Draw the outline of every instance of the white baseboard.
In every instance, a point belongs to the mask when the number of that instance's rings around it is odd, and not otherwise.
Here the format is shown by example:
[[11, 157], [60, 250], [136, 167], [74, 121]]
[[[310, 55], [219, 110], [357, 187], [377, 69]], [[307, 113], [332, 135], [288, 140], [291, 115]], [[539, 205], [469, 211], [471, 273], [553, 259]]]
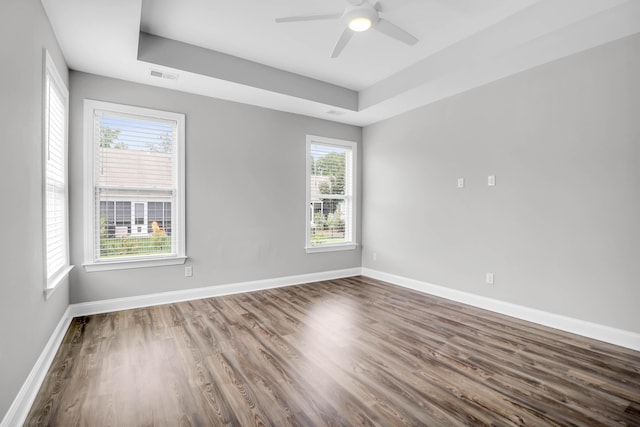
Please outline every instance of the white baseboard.
[[527, 307], [473, 294], [404, 277], [367, 268], [362, 268], [362, 275], [366, 276], [425, 293], [466, 304], [542, 325], [635, 350], [640, 351], [640, 334], [590, 322]]
[[179, 302], [255, 291], [302, 284], [325, 280], [329, 280], [360, 275], [361, 267], [347, 269], [280, 277], [276, 278], [196, 288], [153, 294], [122, 298], [91, 302], [74, 304], [70, 306], [72, 317], [95, 314]]
[[351, 268], [346, 269], [252, 281], [132, 297], [76, 304], [71, 304], [64, 313], [46, 345], [1, 423], [0, 427], [15, 427], [23, 424], [73, 317], [205, 298], [262, 290], [354, 276], [363, 275], [415, 290], [554, 328], [628, 348], [640, 351], [640, 334], [551, 313], [472, 294], [404, 277], [366, 268]]
[[13, 427], [23, 425], [51, 364], [66, 333], [73, 317], [70, 312], [72, 312], [68, 306], [53, 332], [45, 347], [36, 362], [9, 409], [0, 423], [0, 427]]

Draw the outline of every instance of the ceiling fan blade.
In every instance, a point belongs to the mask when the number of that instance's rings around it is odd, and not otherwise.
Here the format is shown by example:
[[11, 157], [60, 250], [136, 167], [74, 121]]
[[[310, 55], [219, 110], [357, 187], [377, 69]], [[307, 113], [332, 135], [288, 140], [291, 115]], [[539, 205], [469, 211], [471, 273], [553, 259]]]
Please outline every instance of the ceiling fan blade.
[[336, 14], [317, 15], [301, 16], [297, 16], [278, 18], [274, 19], [276, 23], [299, 22], [305, 21], [324, 20], [331, 20], [338, 19], [342, 17], [342, 13], [334, 13]]
[[386, 35], [409, 45], [413, 45], [417, 43], [418, 39], [399, 27], [384, 19], [380, 18], [374, 28], [379, 31]]
[[353, 36], [353, 31], [346, 27], [336, 44], [331, 55], [331, 58], [335, 58], [339, 56], [343, 49]]

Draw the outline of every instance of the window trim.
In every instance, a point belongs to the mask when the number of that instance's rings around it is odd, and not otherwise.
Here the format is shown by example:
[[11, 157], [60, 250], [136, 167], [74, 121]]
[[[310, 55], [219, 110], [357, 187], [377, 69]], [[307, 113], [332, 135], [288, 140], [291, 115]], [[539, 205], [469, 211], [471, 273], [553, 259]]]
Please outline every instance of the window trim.
[[[186, 251], [185, 178], [185, 114], [114, 103], [84, 99], [84, 192], [85, 196], [84, 209], [84, 268], [88, 272], [114, 270], [184, 264], [187, 260]], [[175, 212], [177, 218], [172, 218], [175, 242], [176, 253], [168, 255], [161, 254], [105, 260], [96, 260], [94, 250], [96, 246], [94, 225], [94, 216], [95, 202], [94, 197], [95, 179], [94, 168], [95, 164], [94, 123], [95, 110], [102, 110], [111, 111], [118, 114], [127, 114], [172, 120], [177, 122], [177, 136], [178, 140], [176, 153], [177, 157], [174, 177], [176, 184]]]
[[[43, 216], [42, 220], [43, 240], [43, 282], [44, 286], [43, 293], [46, 301], [59, 286], [61, 282], [66, 279], [74, 266], [70, 264], [69, 212], [68, 150], [69, 94], [68, 89], [57, 69], [46, 47], [43, 51], [42, 96], [42, 196], [42, 208]], [[47, 207], [47, 155], [49, 143], [47, 131], [48, 127], [47, 118], [48, 107], [47, 103], [49, 95], [47, 86], [48, 80], [62, 94], [64, 104], [63, 151], [64, 202], [65, 208], [64, 218], [65, 230], [63, 238], [65, 256], [64, 265], [49, 276], [48, 266], [47, 223], [48, 212]]]
[[[313, 135], [306, 135], [306, 165], [305, 169], [306, 179], [305, 228], [305, 249], [306, 253], [317, 253], [350, 250], [354, 250], [359, 246], [357, 242], [357, 197], [358, 193], [357, 154], [357, 142]], [[310, 245], [311, 233], [311, 228], [309, 218], [309, 207], [311, 203], [311, 158], [310, 153], [312, 144], [335, 146], [341, 148], [346, 148], [351, 150], [352, 163], [351, 167], [352, 171], [351, 176], [351, 195], [344, 195], [350, 199], [351, 205], [351, 241], [343, 243], [335, 243], [320, 245]]]

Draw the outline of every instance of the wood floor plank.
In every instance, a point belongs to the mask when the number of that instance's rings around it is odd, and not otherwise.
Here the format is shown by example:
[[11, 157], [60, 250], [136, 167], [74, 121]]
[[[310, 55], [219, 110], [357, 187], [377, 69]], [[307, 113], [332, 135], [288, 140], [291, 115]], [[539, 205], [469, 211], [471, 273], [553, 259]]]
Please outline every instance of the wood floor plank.
[[24, 425], [35, 426], [444, 426], [452, 425], [495, 426], [640, 426], [640, 353], [395, 286], [361, 276], [316, 283], [75, 318], [65, 336]]

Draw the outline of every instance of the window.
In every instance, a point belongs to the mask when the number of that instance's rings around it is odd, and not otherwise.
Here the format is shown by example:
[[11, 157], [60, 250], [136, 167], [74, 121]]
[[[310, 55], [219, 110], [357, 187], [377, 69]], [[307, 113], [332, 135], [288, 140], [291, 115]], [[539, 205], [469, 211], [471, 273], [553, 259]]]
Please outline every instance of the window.
[[[145, 218], [144, 209], [145, 204], [143, 203], [135, 203], [135, 225], [143, 225], [144, 223]], [[140, 228], [136, 227], [138, 233], [142, 232], [142, 228]]]
[[47, 50], [43, 54], [44, 68], [43, 91], [43, 165], [44, 193], [43, 197], [44, 215], [44, 225], [45, 297], [49, 296], [57, 286], [68, 274], [72, 268], [69, 263], [68, 213], [67, 153], [68, 127], [68, 91], [57, 70]]
[[86, 224], [85, 267], [88, 271], [180, 264], [185, 262], [184, 203], [184, 115], [180, 114], [89, 100], [85, 100], [86, 178], [87, 203], [85, 217]]
[[307, 135], [307, 189], [306, 205], [307, 217], [306, 248], [307, 252], [315, 252], [352, 249], [356, 248], [355, 231], [355, 188], [357, 145], [353, 142]]
[[171, 202], [149, 202], [148, 207], [148, 216], [149, 220], [148, 227], [149, 232], [153, 231], [155, 226], [156, 230], [159, 227], [163, 229], [170, 235], [171, 233]]

